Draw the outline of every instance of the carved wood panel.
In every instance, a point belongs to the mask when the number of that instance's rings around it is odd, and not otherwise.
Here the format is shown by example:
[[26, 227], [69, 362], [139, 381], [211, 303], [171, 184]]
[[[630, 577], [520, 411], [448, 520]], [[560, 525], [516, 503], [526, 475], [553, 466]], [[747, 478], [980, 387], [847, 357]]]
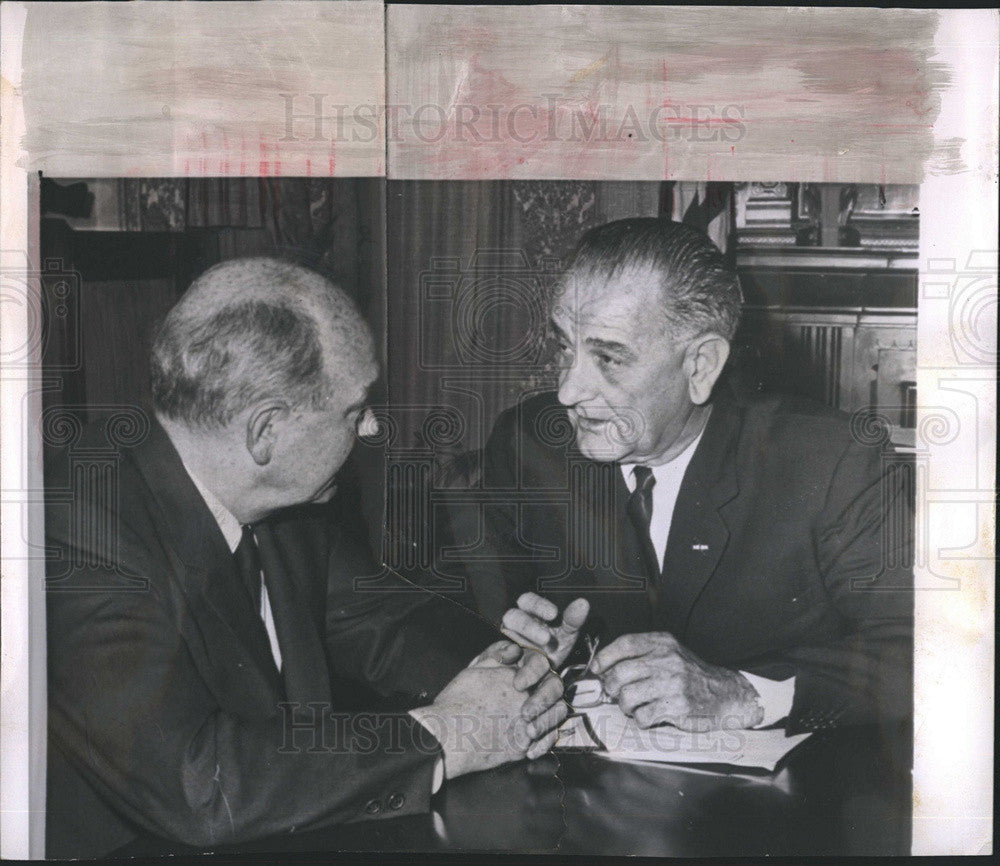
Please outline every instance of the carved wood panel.
[[735, 343], [734, 367], [745, 384], [763, 390], [794, 393], [816, 399], [847, 412], [852, 412], [864, 406], [881, 406], [889, 399], [893, 408], [893, 420], [902, 424], [910, 420], [903, 410], [914, 376], [916, 333], [916, 312], [904, 309], [869, 314], [862, 310], [812, 311], [798, 309], [748, 308]]

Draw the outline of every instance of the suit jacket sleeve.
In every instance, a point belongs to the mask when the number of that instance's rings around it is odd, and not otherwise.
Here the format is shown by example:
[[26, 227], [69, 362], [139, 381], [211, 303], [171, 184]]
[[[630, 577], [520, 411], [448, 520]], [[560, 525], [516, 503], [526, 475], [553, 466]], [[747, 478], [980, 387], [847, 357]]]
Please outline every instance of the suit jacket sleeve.
[[[185, 621], [184, 596], [175, 591], [161, 557], [144, 547], [144, 539], [124, 528], [120, 540], [129, 571], [148, 580], [147, 590], [128, 590], [115, 570], [82, 568], [60, 582], [60, 592], [49, 593], [50, 732], [59, 749], [111, 806], [147, 832], [190, 845], [204, 846], [374, 817], [367, 803], [396, 794], [405, 795], [404, 807], [379, 813], [392, 816], [428, 810], [439, 745], [411, 716], [393, 713], [339, 715], [324, 707], [296, 719], [296, 732], [277, 706], [272, 713], [240, 712], [221, 700], [198, 668], [190, 642], [179, 625]], [[103, 579], [107, 589], [72, 592], [77, 573], [91, 585]], [[53, 539], [68, 558], [70, 550], [58, 526]]]
[[801, 645], [788, 654], [798, 676], [789, 726], [794, 729], [824, 727], [830, 724], [905, 719], [912, 714], [913, 607], [912, 540], [912, 508], [901, 464], [884, 458], [878, 449], [850, 442], [839, 461], [812, 540], [826, 591], [843, 619], [843, 638], [818, 645]]
[[[508, 411], [500, 416], [483, 450], [483, 487], [490, 497], [484, 505], [481, 526], [475, 510], [467, 506], [455, 508], [451, 520], [451, 526], [456, 536], [451, 541], [467, 548], [478, 544], [475, 557], [466, 559], [463, 565], [479, 610], [490, 621], [498, 624], [507, 610], [516, 605], [517, 598], [526, 591], [538, 592], [538, 564], [525, 556], [526, 550], [519, 540], [518, 513], [517, 507], [519, 476], [515, 462], [515, 443], [522, 439], [522, 431], [518, 428], [513, 411]], [[521, 441], [521, 448], [529, 447], [527, 441]]]
[[504, 637], [491, 623], [446, 595], [438, 594], [378, 563], [362, 539], [344, 534], [331, 552], [326, 611], [326, 641], [332, 670], [370, 685], [384, 700], [383, 706], [408, 707], [430, 702], [443, 687], [483, 649]]

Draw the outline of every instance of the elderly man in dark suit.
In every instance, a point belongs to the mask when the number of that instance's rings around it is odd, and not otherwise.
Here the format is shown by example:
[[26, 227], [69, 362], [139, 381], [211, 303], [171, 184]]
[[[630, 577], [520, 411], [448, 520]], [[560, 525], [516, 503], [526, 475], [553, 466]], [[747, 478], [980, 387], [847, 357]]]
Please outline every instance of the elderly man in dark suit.
[[[365, 543], [334, 510], [337, 476], [360, 427], [372, 425], [364, 400], [377, 373], [371, 337], [356, 308], [340, 289], [308, 270], [269, 258], [222, 263], [201, 276], [168, 315], [155, 341], [152, 360], [153, 416], [146, 437], [118, 450], [97, 476], [85, 467], [93, 445], [108, 447], [101, 429], [89, 430], [48, 473], [50, 737], [47, 853], [55, 857], [100, 855], [145, 837], [201, 848], [338, 823], [426, 812], [432, 792], [446, 779], [548, 751], [565, 712], [561, 685], [540, 653], [526, 653], [463, 609], [389, 574], [372, 593], [357, 579], [380, 573]], [[95, 495], [64, 496], [76, 481]]]
[[[483, 481], [494, 501], [486, 509], [486, 543], [492, 546], [493, 564], [485, 568], [483, 551], [468, 570], [488, 598], [501, 582], [510, 608], [502, 620], [509, 633], [546, 649], [556, 664], [567, 658], [589, 609], [588, 629], [602, 643], [592, 665], [608, 694], [643, 727], [668, 722], [683, 728], [760, 726], [785, 719], [792, 731], [910, 715], [912, 673], [912, 572], [906, 564], [908, 501], [882, 450], [853, 436], [848, 417], [821, 405], [785, 396], [745, 396], [721, 381], [743, 302], [737, 276], [708, 238], [687, 226], [656, 219], [628, 219], [598, 227], [584, 236], [556, 297], [551, 320], [561, 366], [558, 392], [533, 396], [499, 417], [483, 454]], [[557, 610], [572, 599], [559, 625]]]

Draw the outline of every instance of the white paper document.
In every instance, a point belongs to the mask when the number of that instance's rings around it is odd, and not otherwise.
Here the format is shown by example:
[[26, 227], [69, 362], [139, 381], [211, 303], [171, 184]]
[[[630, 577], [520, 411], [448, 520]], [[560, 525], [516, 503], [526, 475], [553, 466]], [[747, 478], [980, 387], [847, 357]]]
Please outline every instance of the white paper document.
[[771, 772], [785, 755], [812, 734], [805, 733], [787, 737], [783, 728], [752, 730], [720, 730], [701, 732], [686, 732], [668, 724], [643, 730], [622, 712], [617, 704], [603, 703], [595, 707], [583, 709], [566, 721], [561, 729], [557, 748], [597, 748], [596, 754], [613, 760], [694, 764], [715, 764], [761, 769]]

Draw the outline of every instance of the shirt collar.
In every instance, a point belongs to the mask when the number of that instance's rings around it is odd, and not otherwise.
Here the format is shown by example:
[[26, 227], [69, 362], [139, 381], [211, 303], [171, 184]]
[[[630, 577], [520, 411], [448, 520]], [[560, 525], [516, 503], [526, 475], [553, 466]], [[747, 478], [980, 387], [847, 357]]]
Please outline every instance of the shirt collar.
[[[682, 452], [669, 462], [655, 466], [650, 466], [654, 477], [658, 479], [664, 474], [684, 473], [692, 458], [703, 436], [708, 425], [707, 419], [700, 432]], [[638, 466], [646, 464], [636, 463], [622, 463], [621, 466], [626, 478], [632, 478], [632, 472]]]
[[[703, 435], [704, 429], [684, 450], [672, 460], [664, 464], [647, 467], [652, 470], [653, 476], [659, 480], [663, 475], [679, 473], [683, 474], [686, 470]], [[622, 469], [627, 478], [631, 478], [634, 469], [638, 466], [646, 464], [630, 463], [622, 463]]]

